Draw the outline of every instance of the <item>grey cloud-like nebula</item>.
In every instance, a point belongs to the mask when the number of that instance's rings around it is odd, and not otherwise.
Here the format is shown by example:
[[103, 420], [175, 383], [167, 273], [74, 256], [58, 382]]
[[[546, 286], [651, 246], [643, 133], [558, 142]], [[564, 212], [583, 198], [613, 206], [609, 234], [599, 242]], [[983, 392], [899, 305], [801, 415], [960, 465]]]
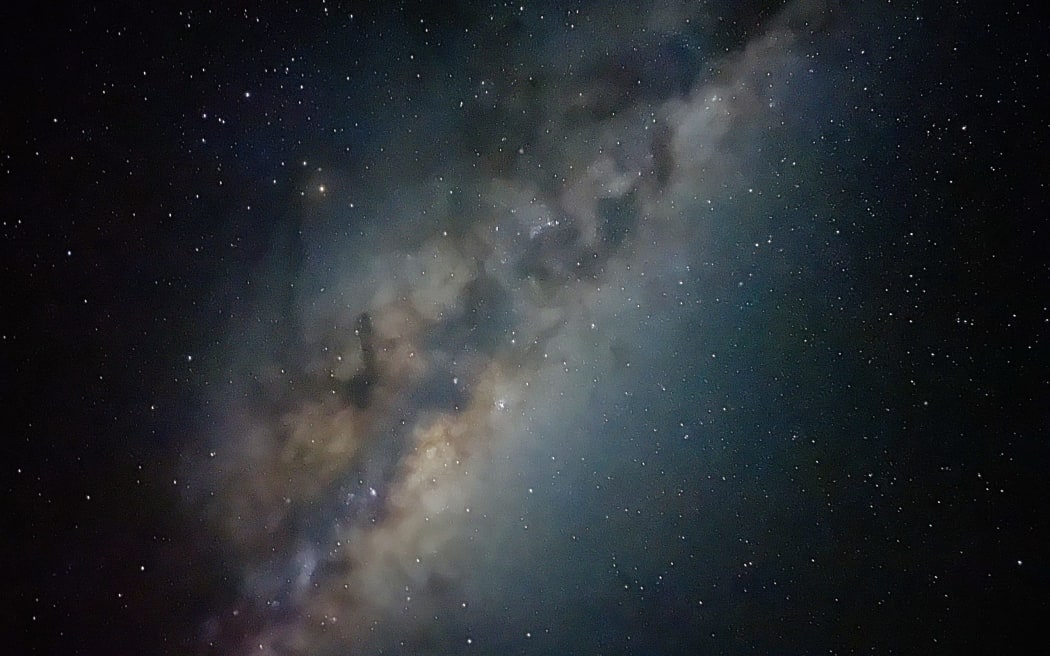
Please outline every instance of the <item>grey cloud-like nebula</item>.
[[[619, 4], [583, 27], [586, 37], [556, 33], [534, 51], [493, 53], [492, 75], [464, 101], [435, 89], [418, 113], [460, 111], [470, 118], [434, 134], [392, 136], [389, 154], [423, 152], [421, 162], [404, 161], [380, 189], [352, 176], [322, 171], [311, 181], [295, 241], [296, 266], [273, 269], [256, 302], [263, 310], [231, 330], [230, 369], [240, 377], [215, 399], [223, 420], [206, 453], [186, 467], [202, 496], [190, 499], [238, 569], [239, 605], [217, 612], [204, 637], [245, 654], [509, 652], [507, 645], [526, 638], [539, 649], [571, 649], [579, 633], [618, 651], [616, 590], [645, 578], [665, 586], [696, 565], [682, 543], [684, 501], [706, 470], [683, 465], [707, 438], [704, 423], [718, 424], [719, 384], [689, 370], [684, 361], [712, 355], [705, 342], [730, 330], [719, 322], [720, 293], [748, 283], [745, 270], [720, 255], [733, 235], [770, 251], [768, 215], [779, 189], [796, 189], [807, 174], [793, 144], [806, 143], [808, 122], [783, 117], [834, 111], [812, 97], [836, 92], [811, 72], [807, 54], [833, 45], [850, 26], [848, 12], [820, 2], [792, 3], [739, 50], [714, 57], [689, 41], [715, 28], [703, 13], [678, 7], [635, 15]], [[675, 487], [654, 485], [643, 465], [677, 475]], [[669, 621], [688, 621], [670, 593], [663, 593]], [[565, 65], [558, 47], [586, 52]], [[368, 216], [349, 228], [341, 213]], [[515, 73], [498, 75], [501, 62]]]

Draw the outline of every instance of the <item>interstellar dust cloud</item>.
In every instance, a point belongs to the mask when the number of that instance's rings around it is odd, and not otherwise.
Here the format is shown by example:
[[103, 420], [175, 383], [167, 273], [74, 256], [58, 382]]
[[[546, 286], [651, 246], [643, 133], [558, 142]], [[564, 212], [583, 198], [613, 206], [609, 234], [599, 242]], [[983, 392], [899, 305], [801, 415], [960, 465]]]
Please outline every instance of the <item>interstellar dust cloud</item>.
[[[608, 421], [624, 404], [682, 382], [666, 376], [682, 346], [705, 338], [682, 330], [704, 308], [697, 278], [714, 265], [710, 238], [721, 222], [739, 222], [742, 234], [758, 233], [765, 202], [752, 192], [787, 170], [776, 145], [784, 142], [782, 114], [790, 111], [813, 44], [836, 38], [838, 15], [818, 2], [793, 5], [736, 52], [716, 53], [694, 44], [716, 23], [700, 9], [654, 10], [649, 14], [618, 16], [615, 8], [588, 27], [594, 48], [561, 60], [553, 56], [559, 32], [476, 65], [487, 89], [460, 99], [435, 89], [417, 111], [460, 112], [440, 134], [393, 136], [384, 151], [399, 161], [363, 182], [330, 180], [324, 199], [305, 207], [294, 234], [301, 263], [258, 284], [260, 316], [278, 316], [272, 336], [257, 315], [230, 329], [230, 385], [214, 400], [222, 419], [201, 458], [188, 466], [197, 507], [230, 562], [240, 601], [217, 612], [201, 633], [214, 648], [253, 654], [432, 653], [473, 645], [497, 653], [502, 630], [526, 631], [541, 607], [568, 609], [596, 593], [555, 583], [569, 571], [593, 587], [602, 565], [559, 547], [559, 523], [589, 512], [573, 502], [575, 491], [611, 479], [627, 438]], [[408, 157], [430, 138], [449, 145], [437, 156]], [[632, 441], [652, 433], [639, 418]], [[622, 19], [642, 28], [623, 39]], [[537, 633], [558, 634], [549, 615]], [[531, 570], [543, 593], [519, 575]], [[576, 541], [587, 532], [578, 526], [565, 531]]]

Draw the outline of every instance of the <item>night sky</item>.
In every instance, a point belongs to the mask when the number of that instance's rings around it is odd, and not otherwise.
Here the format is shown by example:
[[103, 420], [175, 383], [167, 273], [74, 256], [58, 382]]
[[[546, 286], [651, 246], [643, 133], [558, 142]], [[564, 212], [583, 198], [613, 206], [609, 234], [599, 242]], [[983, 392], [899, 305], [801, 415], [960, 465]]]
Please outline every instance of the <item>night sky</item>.
[[0, 9], [0, 315], [4, 577], [0, 624], [10, 654], [576, 654], [581, 655], [1014, 653], [1027, 637], [1045, 642], [1050, 580], [1050, 441], [1050, 202], [1050, 57], [1038, 3], [671, 1], [667, 2], [301, 3], [229, 6], [129, 3]]

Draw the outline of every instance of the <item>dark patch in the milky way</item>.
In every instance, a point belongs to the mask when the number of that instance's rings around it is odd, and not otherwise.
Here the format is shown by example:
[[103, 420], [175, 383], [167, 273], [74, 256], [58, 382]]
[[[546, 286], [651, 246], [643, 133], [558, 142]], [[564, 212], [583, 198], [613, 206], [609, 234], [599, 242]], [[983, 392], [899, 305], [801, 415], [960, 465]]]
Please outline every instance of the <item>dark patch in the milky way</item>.
[[596, 222], [594, 238], [587, 238], [577, 224], [577, 220], [571, 216], [561, 216], [547, 224], [534, 229], [518, 263], [519, 276], [534, 280], [543, 289], [550, 291], [558, 288], [568, 282], [596, 278], [600, 273], [603, 265], [610, 255], [621, 247], [637, 224], [640, 216], [635, 192], [631, 191], [622, 196], [599, 198], [595, 206]]
[[599, 221], [598, 228], [600, 238], [611, 247], [618, 247], [625, 239], [637, 221], [634, 192], [631, 192], [620, 198], [605, 198], [598, 201], [597, 209]]
[[365, 408], [369, 403], [373, 391], [379, 377], [374, 340], [372, 320], [369, 314], [365, 312], [358, 317], [355, 328], [355, 333], [360, 343], [363, 364], [361, 370], [356, 373], [347, 384], [347, 389], [350, 403], [358, 408]]
[[455, 315], [435, 326], [427, 338], [426, 347], [428, 351], [442, 350], [452, 353], [472, 353], [490, 356], [495, 354], [513, 328], [516, 320], [514, 310], [510, 300], [510, 292], [493, 277], [482, 272], [463, 288], [458, 311]]
[[665, 188], [670, 181], [674, 171], [675, 165], [673, 150], [671, 141], [673, 132], [663, 123], [658, 123], [655, 129], [651, 144], [652, 162], [650, 173], [656, 180], [658, 190]]
[[580, 258], [581, 248], [580, 242], [581, 232], [567, 218], [558, 222], [539, 228], [529, 241], [524, 253], [519, 262], [519, 271], [523, 277], [530, 277], [543, 284], [559, 285], [574, 278]]
[[410, 405], [422, 410], [431, 409], [454, 412], [458, 412], [465, 408], [469, 400], [469, 396], [466, 392], [466, 387], [454, 371], [455, 361], [447, 362], [440, 362], [432, 364], [431, 369], [419, 384], [412, 391], [408, 400]]
[[507, 291], [490, 276], [481, 273], [472, 282], [467, 285], [464, 291], [464, 321], [469, 333], [471, 343], [481, 352], [492, 353], [498, 345], [500, 337], [506, 334], [513, 321], [513, 312]]
[[632, 44], [615, 56], [586, 67], [579, 75], [579, 91], [570, 101], [566, 117], [570, 125], [581, 124], [586, 125], [614, 117], [641, 101], [658, 102], [687, 93], [695, 81], [700, 71], [700, 50], [688, 36], [682, 35], [671, 42], [646, 45]]

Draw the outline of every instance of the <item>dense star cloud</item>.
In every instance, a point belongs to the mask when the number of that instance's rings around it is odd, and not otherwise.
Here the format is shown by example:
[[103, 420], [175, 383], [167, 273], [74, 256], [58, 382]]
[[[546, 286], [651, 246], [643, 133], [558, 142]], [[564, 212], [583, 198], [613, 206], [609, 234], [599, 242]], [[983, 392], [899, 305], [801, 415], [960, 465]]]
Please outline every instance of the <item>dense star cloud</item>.
[[[354, 176], [318, 172], [300, 220], [320, 223], [293, 236], [306, 256], [301, 267], [265, 283], [296, 290], [271, 311], [291, 321], [289, 343], [236, 355], [241, 375], [215, 401], [225, 421], [209, 442], [207, 457], [188, 459], [186, 473], [210, 527], [231, 550], [248, 626], [242, 649], [252, 653], [337, 653], [343, 650], [437, 652], [466, 648], [499, 654], [525, 635], [543, 649], [627, 651], [705, 645], [701, 618], [722, 602], [706, 598], [726, 572], [751, 570], [774, 556], [785, 573], [760, 572], [753, 582], [787, 614], [806, 612], [797, 589], [836, 552], [834, 535], [811, 536], [803, 554], [771, 554], [793, 546], [769, 526], [801, 511], [821, 531], [832, 513], [804, 490], [821, 479], [775, 463], [799, 489], [784, 491], [774, 475], [757, 479], [783, 505], [764, 518], [748, 503], [727, 537], [746, 546], [736, 563], [724, 547], [698, 564], [689, 533], [720, 529], [724, 509], [716, 504], [718, 467], [692, 450], [726, 442], [729, 429], [743, 449], [774, 450], [774, 443], [813, 440], [806, 416], [734, 426], [752, 394], [776, 397], [782, 372], [763, 355], [734, 356], [726, 351], [760, 348], [738, 335], [749, 311], [766, 339], [804, 348], [828, 329], [776, 289], [775, 275], [800, 276], [794, 221], [818, 216], [824, 253], [805, 256], [804, 266], [824, 267], [828, 292], [863, 294], [852, 277], [849, 232], [859, 230], [836, 215], [857, 211], [828, 197], [875, 195], [869, 182], [821, 168], [828, 128], [852, 122], [850, 102], [867, 86], [886, 83], [865, 68], [889, 8], [872, 15], [818, 1], [784, 6], [735, 49], [715, 54], [692, 45], [711, 19], [654, 8], [633, 17], [597, 7], [571, 39], [563, 26], [543, 41], [488, 53], [477, 81], [464, 99], [442, 88], [426, 92], [413, 110], [424, 116], [435, 106], [463, 107], [461, 119], [392, 137], [391, 158], [423, 152], [423, 139], [449, 145], [377, 177], [367, 190], [376, 210], [348, 230], [358, 192]], [[609, 613], [647, 603], [683, 620], [675, 629], [610, 622]], [[836, 168], [885, 156], [845, 135]], [[860, 484], [873, 474], [865, 442], [884, 439], [873, 433], [849, 448]], [[823, 383], [836, 404], [848, 402], [849, 374], [834, 369]], [[535, 26], [513, 13], [488, 39], [516, 39]], [[801, 334], [777, 335], [776, 314], [783, 312]], [[218, 640], [227, 621], [220, 612], [213, 621]], [[719, 356], [747, 372], [719, 368]], [[842, 311], [863, 311], [843, 298]], [[564, 48], [564, 62], [547, 57]]]
[[[288, 308], [300, 341], [271, 361], [251, 355], [240, 367], [249, 375], [218, 402], [231, 414], [204, 462], [190, 460], [186, 475], [208, 496], [200, 502], [241, 563], [244, 598], [262, 627], [246, 649], [267, 652], [398, 648], [410, 635], [411, 650], [453, 649], [468, 643], [498, 651], [484, 609], [503, 606], [501, 623], [554, 645], [570, 646], [583, 624], [565, 625], [551, 610], [574, 607], [601, 618], [603, 598], [624, 585], [616, 576], [615, 551], [645, 548], [630, 537], [613, 537], [589, 556], [571, 547], [585, 538], [553, 528], [580, 516], [570, 498], [585, 495], [557, 481], [607, 477], [609, 453], [628, 456], [617, 435], [632, 434], [657, 471], [688, 437], [684, 425], [648, 425], [648, 405], [657, 394], [705, 394], [663, 361], [682, 353], [699, 354], [711, 329], [682, 332], [689, 319], [709, 313], [689, 274], [710, 265], [712, 224], [732, 220], [755, 240], [756, 267], [780, 248], [761, 221], [770, 206], [750, 195], [780, 197], [789, 192], [782, 178], [794, 163], [775, 156], [776, 143], [799, 138], [780, 116], [791, 109], [794, 77], [808, 77], [807, 55], [840, 37], [836, 12], [821, 5], [788, 7], [738, 52], [716, 57], [711, 75], [679, 94], [679, 81], [702, 67], [700, 52], [664, 53], [676, 33], [647, 32], [643, 44], [614, 44], [620, 50], [648, 49], [655, 80], [659, 98], [628, 68], [587, 60], [615, 24], [601, 16], [578, 48], [587, 55], [577, 67], [542, 66], [517, 85], [483, 80], [476, 112], [518, 116], [518, 131], [493, 133], [476, 158], [454, 152], [415, 165], [421, 176], [373, 193], [398, 197], [397, 207], [369, 225], [367, 240], [355, 234], [285, 283], [300, 290]], [[650, 496], [695, 497], [703, 493], [689, 476], [650, 476], [639, 470], [607, 483], [609, 502], [636, 484]], [[328, 241], [354, 195], [330, 192], [334, 179], [316, 187], [331, 215], [330, 224], [303, 241]], [[649, 586], [696, 575], [689, 566], [675, 565], [673, 550], [644, 564], [660, 570]], [[543, 612], [513, 607], [524, 575], [542, 584]], [[439, 198], [458, 193], [475, 200], [470, 211], [450, 207]], [[641, 404], [642, 414], [612, 420], [624, 399]], [[607, 519], [584, 512], [583, 532], [601, 531]], [[652, 500], [634, 511], [667, 514]], [[447, 141], [456, 142], [467, 125], [453, 125]], [[628, 635], [598, 639], [610, 650]], [[693, 443], [715, 437], [699, 425]], [[655, 535], [670, 543], [677, 537], [664, 528]], [[530, 573], [507, 568], [517, 562], [530, 563]], [[610, 510], [631, 513], [627, 499]], [[818, 81], [807, 92], [829, 93]], [[440, 93], [428, 102], [454, 101]]]
[[[142, 46], [142, 64], [98, 50], [76, 115], [53, 112], [54, 134], [10, 151], [7, 175], [35, 159], [63, 185], [19, 191], [3, 230], [13, 245], [40, 207], [86, 215], [64, 254], [91, 274], [42, 273], [11, 303], [35, 306], [6, 339], [30, 409], [10, 422], [27, 433], [12, 487], [32, 510], [15, 563], [43, 562], [18, 614], [40, 654], [109, 630], [71, 619], [84, 604], [119, 617], [130, 644], [157, 653], [256, 654], [566, 654], [904, 652], [1000, 644], [1039, 609], [1036, 526], [1018, 499], [1047, 492], [1032, 468], [1047, 454], [1032, 445], [1034, 400], [1049, 390], [1039, 370], [1047, 310], [1033, 294], [1001, 293], [1007, 279], [1041, 290], [1047, 271], [1026, 264], [1039, 242], [1029, 223], [1045, 202], [992, 134], [1008, 112], [981, 70], [953, 79], [968, 19], [935, 15], [920, 3], [794, 1], [781, 3], [585, 3], [425, 9], [328, 6], [235, 14], [184, 10], [119, 19], [92, 13], [68, 21]], [[84, 336], [90, 345], [63, 393], [50, 379]], [[986, 241], [991, 213], [1014, 208], [1017, 220]], [[1026, 609], [1006, 621], [985, 612], [1013, 600]], [[137, 118], [108, 94], [158, 107]], [[74, 441], [58, 455], [39, 438], [55, 433]], [[1008, 138], [1034, 134], [1018, 108]], [[49, 98], [79, 78], [65, 67]], [[79, 550], [56, 546], [71, 523]], [[53, 233], [44, 227], [33, 242], [46, 253]], [[56, 497], [71, 499], [69, 517], [51, 509]], [[29, 108], [11, 123], [39, 125]], [[1016, 204], [1001, 189], [1028, 189]], [[15, 257], [36, 273], [40, 257]]]

